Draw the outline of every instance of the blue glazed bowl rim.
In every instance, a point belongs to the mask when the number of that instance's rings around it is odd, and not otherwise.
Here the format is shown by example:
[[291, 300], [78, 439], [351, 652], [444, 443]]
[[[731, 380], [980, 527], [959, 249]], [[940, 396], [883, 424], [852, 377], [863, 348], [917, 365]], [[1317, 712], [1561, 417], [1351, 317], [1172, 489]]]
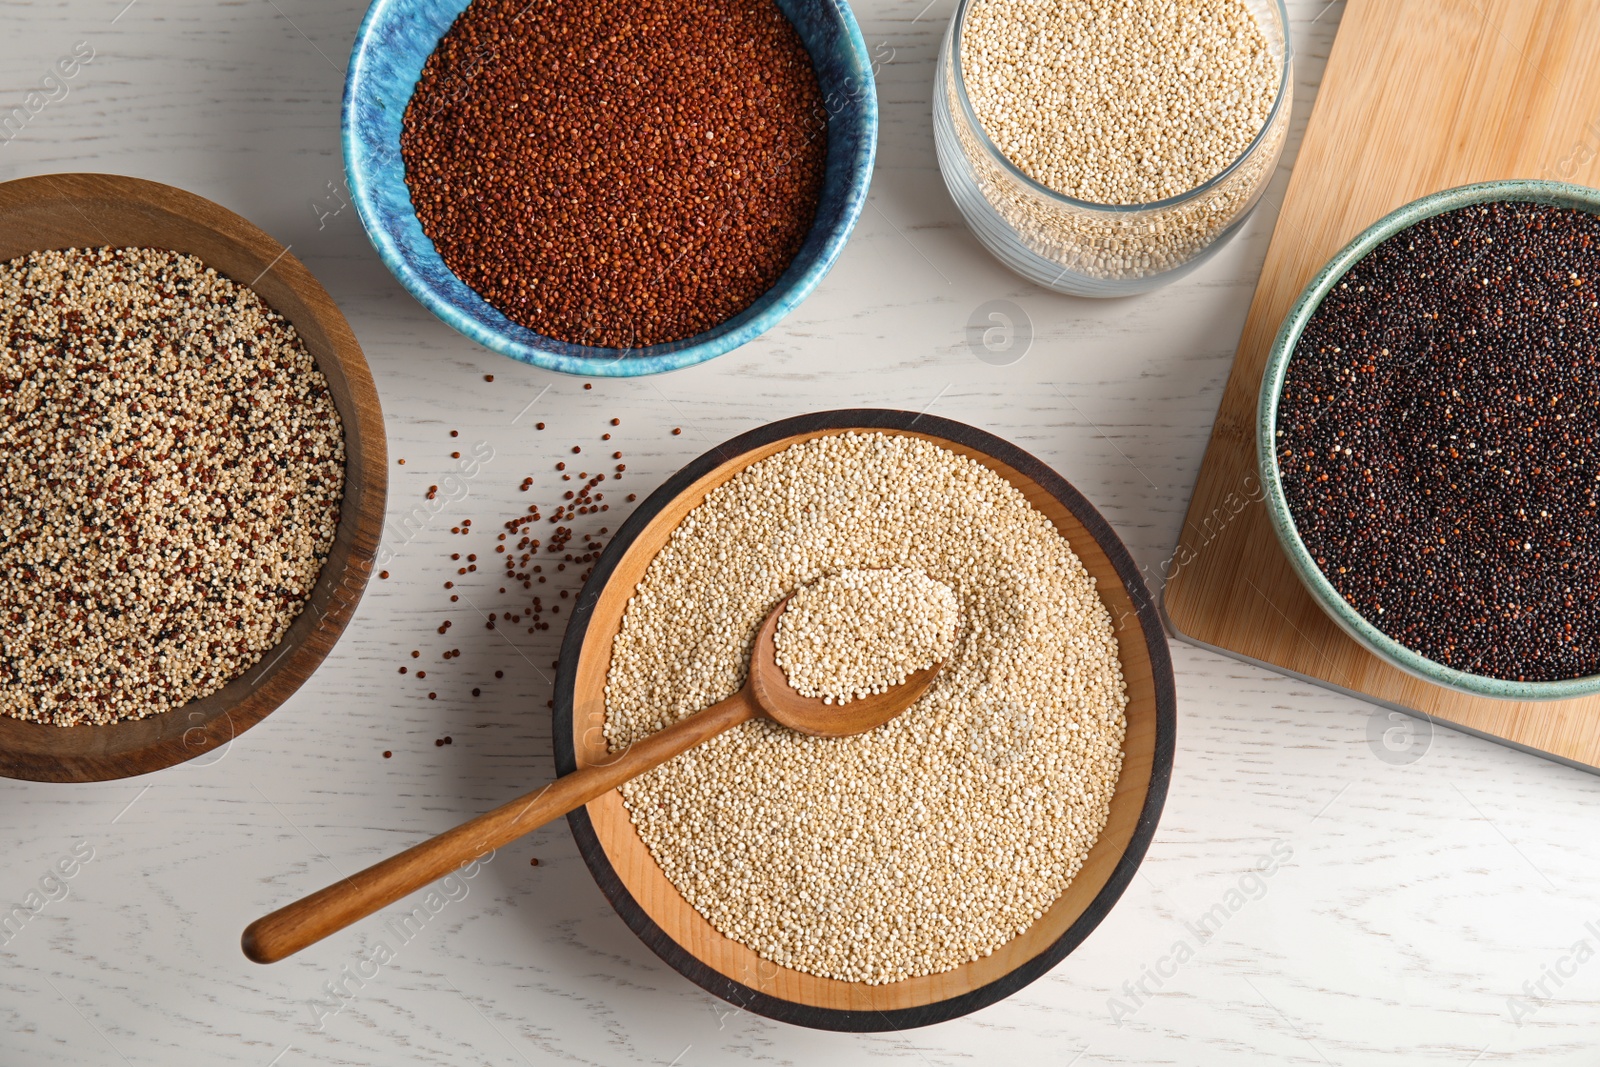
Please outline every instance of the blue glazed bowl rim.
[[[873, 169], [879, 121], [878, 101], [866, 43], [847, 0], [822, 0], [838, 18], [849, 46], [850, 74], [861, 90], [854, 102], [862, 134], [856, 156], [849, 161], [851, 179], [838, 220], [815, 257], [792, 279], [774, 284], [783, 288], [779, 297], [738, 327], [697, 342], [693, 338], [630, 350], [592, 348], [607, 355], [573, 356], [514, 340], [468, 316], [436, 293], [377, 219], [379, 212], [365, 171], [358, 163], [358, 139], [354, 133], [357, 92], [374, 40], [373, 25], [401, 0], [373, 0], [357, 31], [346, 76], [341, 109], [341, 140], [348, 187], [362, 225], [382, 262], [413, 297], [446, 325], [491, 351], [533, 366], [579, 376], [602, 377], [633, 377], [681, 369], [713, 359], [747, 343], [769, 330], [813, 292], [840, 255], [864, 207]], [[552, 341], [567, 348], [584, 347]]]
[[1299, 578], [1328, 616], [1361, 644], [1386, 662], [1426, 681], [1469, 694], [1498, 699], [1536, 701], [1568, 699], [1600, 693], [1600, 674], [1554, 681], [1523, 682], [1468, 673], [1426, 657], [1384, 634], [1346, 601], [1328, 580], [1302, 541], [1284, 493], [1275, 447], [1278, 403], [1293, 353], [1304, 327], [1329, 291], [1357, 262], [1390, 237], [1427, 218], [1475, 204], [1510, 201], [1537, 203], [1600, 214], [1600, 190], [1546, 180], [1516, 179], [1468, 184], [1431, 194], [1400, 207], [1374, 223], [1337, 253], [1307, 285], [1285, 319], [1270, 352], [1260, 390], [1257, 418], [1257, 457], [1268, 512], [1274, 531]]

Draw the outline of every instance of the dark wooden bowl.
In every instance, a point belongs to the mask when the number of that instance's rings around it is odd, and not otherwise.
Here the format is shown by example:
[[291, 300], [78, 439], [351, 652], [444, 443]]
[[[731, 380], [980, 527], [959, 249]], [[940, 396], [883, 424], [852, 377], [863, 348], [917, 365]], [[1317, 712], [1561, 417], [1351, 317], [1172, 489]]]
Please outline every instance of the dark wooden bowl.
[[157, 770], [218, 750], [280, 705], [312, 674], [345, 628], [366, 586], [382, 529], [387, 481], [386, 442], [379, 402], [371, 374], [349, 325], [324, 288], [285, 247], [245, 219], [197, 195], [154, 182], [124, 176], [79, 173], [36, 176], [0, 184], [0, 262], [36, 251], [75, 247], [142, 246], [192, 254], [238, 283], [250, 286], [264, 302], [291, 322], [328, 382], [344, 428], [346, 451], [345, 490], [336, 537], [309, 603], [278, 645], [243, 675], [212, 694], [171, 711], [133, 722], [61, 728], [0, 716], [0, 776], [41, 781], [91, 781], [117, 779]]
[[1136, 565], [1106, 521], [1070, 484], [1033, 456], [987, 433], [950, 420], [900, 411], [863, 409], [826, 412], [787, 419], [739, 436], [693, 461], [638, 507], [601, 556], [575, 607], [561, 650], [554, 715], [557, 767], [563, 775], [606, 755], [604, 684], [626, 604], [651, 561], [687, 513], [740, 470], [801, 440], [855, 430], [880, 430], [925, 438], [981, 463], [1003, 476], [1056, 525], [1093, 576], [1115, 623], [1129, 700], [1123, 765], [1106, 826], [1078, 875], [1039, 922], [988, 957], [940, 974], [874, 986], [813, 976], [773, 964], [715, 930], [671, 885], [636, 831], [616, 790], [568, 816], [578, 846], [600, 886], [626, 923], [662, 958], [704, 989], [749, 1011], [809, 1027], [858, 1032], [902, 1029], [950, 1020], [1000, 1000], [1042, 975], [1074, 949], [1105, 916], [1132, 878], [1153, 835], [1170, 780], [1175, 740], [1175, 692], [1166, 638]]

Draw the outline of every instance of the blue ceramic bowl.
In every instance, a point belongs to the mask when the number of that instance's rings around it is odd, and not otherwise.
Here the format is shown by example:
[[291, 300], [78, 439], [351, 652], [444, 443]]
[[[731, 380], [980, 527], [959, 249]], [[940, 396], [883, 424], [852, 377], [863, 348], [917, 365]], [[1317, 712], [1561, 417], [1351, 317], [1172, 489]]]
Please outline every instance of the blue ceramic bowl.
[[1387, 663], [1429, 682], [1472, 695], [1518, 701], [1571, 699], [1600, 693], [1600, 675], [1561, 680], [1523, 682], [1464, 672], [1428, 658], [1383, 633], [1345, 600], [1322, 571], [1301, 538], [1283, 488], [1276, 446], [1278, 406], [1290, 363], [1303, 329], [1323, 300], [1353, 266], [1389, 238], [1430, 217], [1472, 205], [1498, 201], [1532, 202], [1600, 214], [1600, 190], [1542, 180], [1502, 180], [1463, 186], [1441, 191], [1404, 205], [1372, 225], [1337, 254], [1307, 286], [1287, 316], [1269, 355], [1259, 399], [1257, 419], [1257, 456], [1269, 516], [1275, 532], [1295, 572], [1323, 610], [1349, 635]]
[[868, 50], [846, 0], [776, 0], [810, 52], [829, 116], [826, 170], [816, 221], [794, 261], [769, 291], [741, 313], [709, 331], [680, 341], [634, 349], [590, 347], [554, 340], [510, 321], [450, 271], [416, 218], [405, 180], [399, 140], [403, 115], [425, 62], [469, 0], [375, 0], [358, 31], [347, 75], [342, 112], [342, 137], [349, 187], [363, 225], [384, 263], [412, 295], [444, 322], [480, 345], [520, 361], [565, 373], [592, 376], [634, 376], [683, 368], [724, 354], [765, 332], [808, 296], [838, 257], [864, 205], [873, 166], [878, 124], [878, 107]]

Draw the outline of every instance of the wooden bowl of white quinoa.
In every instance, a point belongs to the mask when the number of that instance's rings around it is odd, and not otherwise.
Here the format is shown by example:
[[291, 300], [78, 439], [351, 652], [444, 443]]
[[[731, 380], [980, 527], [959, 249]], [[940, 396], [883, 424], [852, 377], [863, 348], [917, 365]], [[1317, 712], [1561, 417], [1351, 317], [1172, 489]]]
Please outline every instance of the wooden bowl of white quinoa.
[[[6, 472], [26, 474], [29, 449], [15, 447], [15, 430], [43, 406], [37, 396], [94, 396], [80, 404], [83, 448], [62, 433], [50, 463], [77, 452], [83, 462], [6, 489], [26, 521], [43, 513], [47, 486], [74, 485], [78, 498], [51, 501], [49, 541], [24, 564], [51, 568], [31, 594], [27, 578], [7, 581], [7, 615], [30, 621], [5, 635], [5, 714], [0, 714], [0, 776], [45, 781], [100, 781], [150, 772], [192, 759], [219, 760], [232, 740], [278, 707], [310, 677], [348, 624], [370, 576], [382, 528], [386, 490], [386, 441], [374, 382], [352, 330], [326, 291], [288, 249], [240, 216], [200, 196], [143, 179], [103, 174], [53, 174], [0, 183], [0, 265], [10, 265], [13, 287], [28, 295], [41, 276], [85, 289], [85, 278], [115, 277], [114, 286], [176, 308], [171, 324], [128, 333], [162, 338], [158, 351], [135, 373], [106, 337], [118, 298], [101, 284], [76, 327], [1, 350], [11, 375], [0, 399]], [[35, 677], [25, 629], [36, 632], [46, 594], [77, 628], [51, 638], [63, 665]], [[167, 488], [160, 509], [147, 494], [105, 490], [124, 471]], [[229, 427], [250, 424], [248, 445], [205, 438], [173, 426]], [[122, 621], [133, 636], [120, 645], [99, 640], [107, 619]], [[122, 550], [142, 540], [176, 545], [163, 555]], [[179, 407], [197, 413], [194, 423], [160, 420]], [[49, 371], [86, 359], [83, 378]], [[223, 384], [249, 380], [263, 387], [231, 393]], [[0, 531], [15, 556], [18, 530]], [[150, 561], [181, 560], [164, 574]], [[217, 656], [225, 635], [236, 655]]]
[[1058, 964], [1102, 920], [1132, 878], [1153, 835], [1171, 775], [1176, 703], [1167, 642], [1135, 563], [1102, 516], [1056, 472], [1010, 443], [958, 422], [903, 411], [860, 409], [796, 416], [744, 434], [699, 457], [639, 506], [606, 549], [579, 598], [562, 646], [553, 721], [559, 772], [568, 774], [737, 689], [751, 635], [770, 605], [800, 586], [848, 567], [913, 567], [953, 589], [963, 612], [956, 646], [933, 688], [897, 720], [853, 739], [809, 739], [766, 723], [748, 723], [569, 815], [580, 851], [618, 913], [652, 950], [699, 986], [748, 1011], [809, 1027], [858, 1032], [902, 1029], [953, 1019], [1006, 997]]

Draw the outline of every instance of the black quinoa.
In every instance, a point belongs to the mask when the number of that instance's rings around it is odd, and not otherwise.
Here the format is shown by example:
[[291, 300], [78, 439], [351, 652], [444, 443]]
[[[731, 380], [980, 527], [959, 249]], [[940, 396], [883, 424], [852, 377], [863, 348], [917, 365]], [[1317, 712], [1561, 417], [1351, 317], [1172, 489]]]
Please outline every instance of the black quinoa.
[[1544, 682], [1600, 673], [1600, 500], [1600, 220], [1584, 212], [1519, 201], [1462, 208], [1420, 222], [1386, 241], [1350, 269], [1309, 320], [1290, 361], [1278, 412], [1277, 452], [1287, 501], [1303, 542], [1327, 578], [1351, 606], [1386, 635], [1433, 660], [1464, 672], [1503, 679]]

